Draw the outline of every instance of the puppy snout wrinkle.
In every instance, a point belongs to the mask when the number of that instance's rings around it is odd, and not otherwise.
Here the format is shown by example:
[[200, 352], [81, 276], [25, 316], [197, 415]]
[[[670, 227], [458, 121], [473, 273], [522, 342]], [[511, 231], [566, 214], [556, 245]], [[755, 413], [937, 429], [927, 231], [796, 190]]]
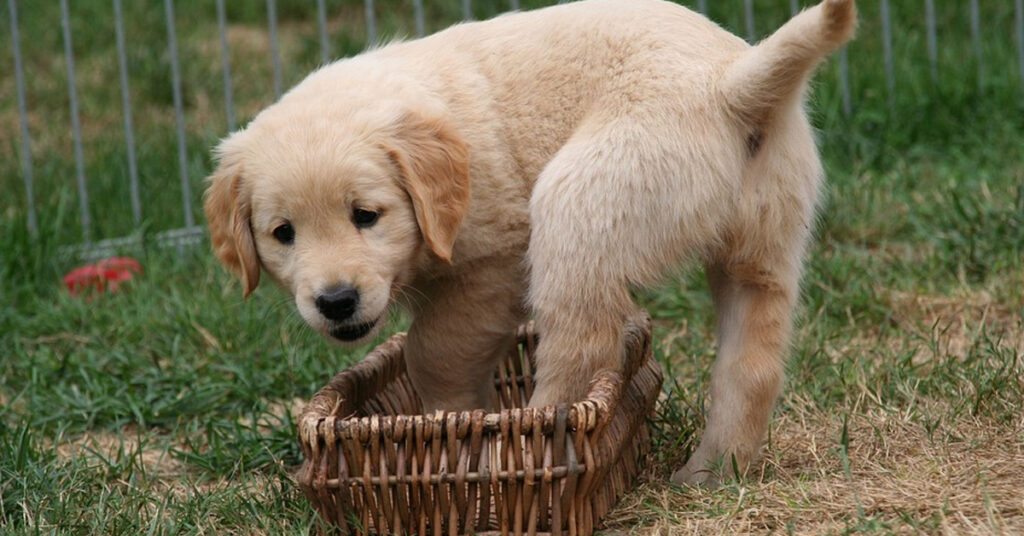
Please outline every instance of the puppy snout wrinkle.
[[343, 286], [339, 285], [327, 289], [317, 296], [315, 303], [317, 308], [323, 316], [332, 321], [339, 322], [349, 319], [355, 312], [359, 303], [359, 293], [355, 288], [348, 286]]

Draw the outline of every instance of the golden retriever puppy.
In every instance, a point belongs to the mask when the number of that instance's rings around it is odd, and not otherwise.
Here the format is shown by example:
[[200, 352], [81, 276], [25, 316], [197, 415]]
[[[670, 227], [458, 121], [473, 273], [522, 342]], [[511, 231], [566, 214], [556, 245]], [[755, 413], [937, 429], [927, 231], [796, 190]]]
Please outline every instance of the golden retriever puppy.
[[828, 0], [800, 14], [754, 48], [690, 10], [658, 0], [591, 0], [455, 26], [427, 38], [387, 45], [318, 70], [217, 147], [219, 167], [209, 179], [205, 208], [216, 255], [242, 279], [246, 296], [256, 287], [262, 269], [294, 295], [297, 308], [309, 325], [340, 342], [364, 342], [378, 331], [392, 302], [402, 303], [413, 316], [406, 353], [408, 370], [426, 410], [488, 407], [494, 366], [511, 344], [511, 333], [532, 308], [542, 332], [533, 407], [571, 401], [583, 395], [594, 372], [619, 367], [623, 321], [633, 308], [628, 289], [655, 283], [683, 261], [700, 258], [707, 268], [718, 313], [718, 356], [713, 370], [709, 424], [698, 449], [672, 480], [693, 483], [713, 481], [716, 462], [734, 459], [742, 471], [757, 457], [781, 383], [794, 303], [823, 173], [802, 103], [803, 86], [818, 61], [851, 37], [855, 23], [854, 0]]

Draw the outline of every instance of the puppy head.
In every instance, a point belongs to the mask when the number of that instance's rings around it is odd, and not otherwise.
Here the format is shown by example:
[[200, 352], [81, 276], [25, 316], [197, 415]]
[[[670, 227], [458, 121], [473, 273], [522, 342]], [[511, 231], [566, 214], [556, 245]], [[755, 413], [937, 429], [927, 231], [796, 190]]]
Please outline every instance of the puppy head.
[[374, 335], [381, 324], [398, 289], [409, 282], [425, 251], [450, 264], [457, 232], [468, 209], [470, 196], [467, 148], [458, 136], [443, 120], [407, 111], [375, 124], [364, 116], [341, 125], [320, 114], [263, 113], [248, 128], [224, 140], [216, 150], [219, 166], [209, 178], [204, 207], [210, 227], [212, 249], [223, 264], [240, 277], [246, 297], [257, 287], [261, 268], [293, 295], [299, 312], [311, 327], [340, 342], [359, 343]]

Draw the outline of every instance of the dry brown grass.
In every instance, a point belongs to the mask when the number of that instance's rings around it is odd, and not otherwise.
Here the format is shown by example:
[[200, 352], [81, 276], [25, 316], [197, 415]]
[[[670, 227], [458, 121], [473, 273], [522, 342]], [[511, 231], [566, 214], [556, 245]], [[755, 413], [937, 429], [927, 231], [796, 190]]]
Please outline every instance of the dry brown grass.
[[[846, 424], [849, 438], [848, 451], [839, 444], [844, 424], [841, 418], [791, 397], [785, 402], [791, 410], [775, 419], [771, 442], [760, 471], [741, 483], [714, 490], [670, 487], [664, 483], [665, 467], [653, 469], [642, 486], [631, 493], [609, 517], [609, 528], [644, 534], [760, 534], [772, 532], [799, 534], [845, 533], [855, 529], [871, 532], [923, 533], [966, 534], [1024, 534], [1024, 438], [1020, 426], [1009, 427], [977, 419], [958, 422], [941, 437], [930, 437], [925, 427], [892, 410], [875, 407], [851, 415]], [[637, 519], [645, 526], [636, 529]]]
[[935, 344], [923, 346], [919, 359], [924, 360], [942, 356], [965, 357], [972, 344], [982, 336], [984, 330], [991, 334], [1000, 335], [999, 345], [1024, 352], [1024, 331], [1021, 327], [1020, 311], [997, 298], [994, 291], [972, 289], [965, 287], [950, 296], [921, 295], [909, 292], [894, 291], [885, 293], [893, 312], [893, 318], [900, 330], [921, 341], [933, 341]]

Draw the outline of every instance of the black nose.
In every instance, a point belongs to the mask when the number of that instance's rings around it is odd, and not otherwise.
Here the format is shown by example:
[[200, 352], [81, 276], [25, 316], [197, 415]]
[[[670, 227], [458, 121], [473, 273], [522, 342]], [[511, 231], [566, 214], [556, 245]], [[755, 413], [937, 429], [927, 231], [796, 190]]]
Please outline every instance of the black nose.
[[338, 322], [343, 321], [351, 317], [356, 310], [359, 302], [359, 294], [357, 290], [351, 287], [345, 286], [335, 286], [327, 289], [316, 298], [315, 303], [317, 308], [323, 316], [330, 320]]

